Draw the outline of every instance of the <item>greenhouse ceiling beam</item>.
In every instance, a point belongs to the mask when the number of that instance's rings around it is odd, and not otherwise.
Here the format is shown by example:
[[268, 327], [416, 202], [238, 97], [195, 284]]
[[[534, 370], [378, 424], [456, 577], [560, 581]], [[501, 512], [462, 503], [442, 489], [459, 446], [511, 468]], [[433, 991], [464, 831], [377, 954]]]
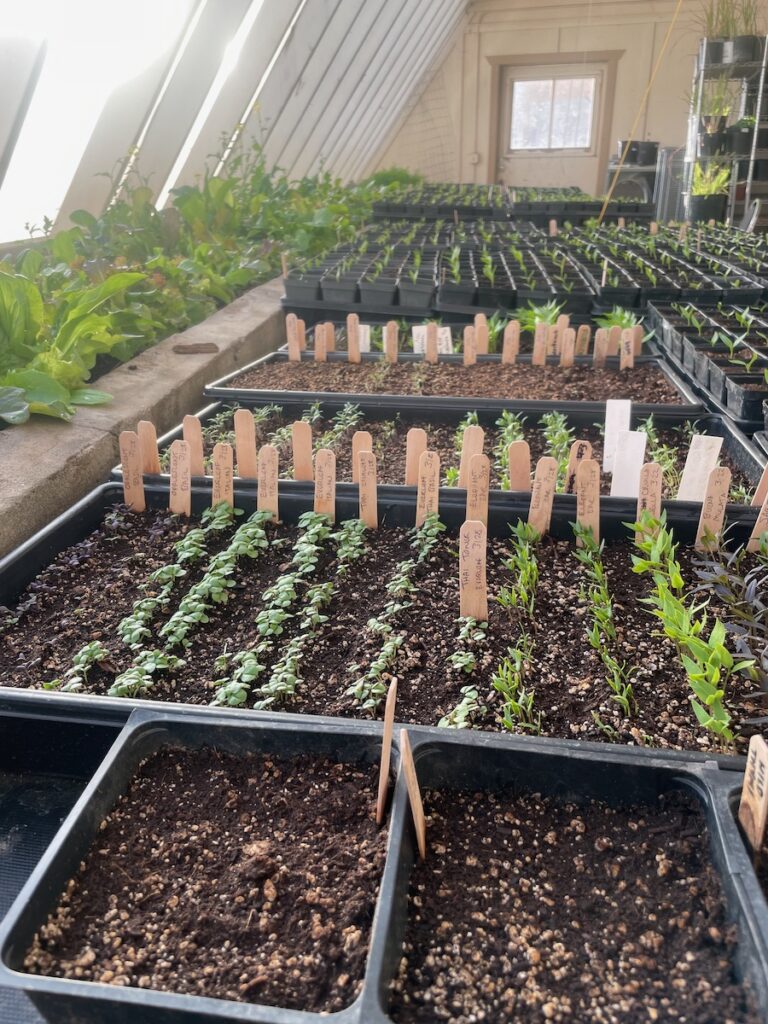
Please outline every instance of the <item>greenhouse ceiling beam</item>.
[[0, 39], [0, 96], [2, 100], [0, 107], [0, 187], [8, 169], [25, 118], [38, 82], [45, 58], [46, 42], [17, 38]]

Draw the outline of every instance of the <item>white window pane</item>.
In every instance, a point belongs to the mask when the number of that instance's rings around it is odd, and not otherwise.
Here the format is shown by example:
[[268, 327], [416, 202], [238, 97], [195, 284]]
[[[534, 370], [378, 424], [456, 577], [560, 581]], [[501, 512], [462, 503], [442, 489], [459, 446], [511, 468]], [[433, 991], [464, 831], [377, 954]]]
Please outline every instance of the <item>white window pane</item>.
[[552, 102], [553, 80], [519, 81], [513, 83], [510, 149], [544, 149], [549, 147], [550, 121]]
[[578, 79], [555, 79], [552, 124], [551, 143], [552, 148], [587, 148], [591, 141], [591, 131], [595, 86], [595, 78], [582, 78]]

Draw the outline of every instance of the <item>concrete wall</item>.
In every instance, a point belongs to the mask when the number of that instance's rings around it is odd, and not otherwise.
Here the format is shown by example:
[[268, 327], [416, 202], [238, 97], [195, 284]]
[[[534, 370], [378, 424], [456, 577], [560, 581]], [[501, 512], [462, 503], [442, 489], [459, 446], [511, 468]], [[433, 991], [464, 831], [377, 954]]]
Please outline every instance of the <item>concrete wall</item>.
[[[522, 170], [520, 184], [579, 184], [589, 192], [603, 191], [607, 156], [630, 129], [674, 10], [674, 0], [607, 0], [603, 2], [577, 2], [573, 0], [478, 0], [470, 5], [448, 53], [419, 95], [415, 96], [396, 134], [374, 161], [375, 168], [399, 164], [423, 173], [428, 179], [488, 183], [499, 179], [494, 150], [498, 117], [498, 69], [507, 57], [511, 62], [534, 55], [570, 54], [595, 52], [615, 54], [616, 78], [604, 152], [592, 161], [538, 159]], [[700, 33], [697, 26], [700, 0], [685, 0], [637, 133], [637, 138], [658, 140], [664, 145], [684, 146], [686, 133], [687, 95], [690, 90], [694, 57]]]

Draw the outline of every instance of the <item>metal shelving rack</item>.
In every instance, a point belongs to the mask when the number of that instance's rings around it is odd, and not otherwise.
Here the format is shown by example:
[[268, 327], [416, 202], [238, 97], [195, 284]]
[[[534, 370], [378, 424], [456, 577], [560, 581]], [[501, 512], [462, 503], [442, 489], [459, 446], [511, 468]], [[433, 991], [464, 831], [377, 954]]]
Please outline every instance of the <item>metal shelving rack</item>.
[[[696, 60], [689, 109], [688, 127], [683, 179], [686, 211], [692, 183], [694, 167], [697, 161], [717, 161], [731, 164], [731, 173], [726, 212], [726, 222], [731, 225], [740, 218], [753, 199], [758, 197], [768, 199], [768, 180], [754, 181], [755, 164], [757, 160], [768, 160], [768, 147], [758, 148], [759, 131], [768, 129], [768, 107], [765, 94], [768, 83], [768, 36], [762, 37], [762, 57], [761, 61], [720, 63], [707, 62], [702, 56], [709, 48], [701, 44]], [[738, 121], [746, 116], [755, 116], [749, 154], [734, 154], [702, 155], [699, 151], [699, 139], [704, 91], [708, 82], [722, 77], [741, 82]], [[747, 174], [739, 179], [739, 165], [747, 161]], [[737, 197], [741, 185], [745, 186], [742, 200]]]

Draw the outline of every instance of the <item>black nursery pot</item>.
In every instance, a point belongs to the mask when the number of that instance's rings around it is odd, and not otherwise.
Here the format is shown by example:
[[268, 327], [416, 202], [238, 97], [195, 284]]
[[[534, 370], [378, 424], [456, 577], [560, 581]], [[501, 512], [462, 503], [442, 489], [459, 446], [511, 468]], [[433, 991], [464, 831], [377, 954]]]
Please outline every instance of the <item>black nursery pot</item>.
[[699, 134], [699, 151], [701, 156], [714, 156], [722, 153], [727, 143], [727, 137], [725, 132], [718, 131], [710, 133], [704, 132]]
[[401, 306], [416, 309], [427, 309], [431, 307], [435, 291], [435, 285], [433, 280], [418, 280], [414, 283], [408, 278], [400, 278], [398, 291]]
[[655, 165], [657, 161], [659, 144], [658, 142], [650, 141], [641, 141], [637, 143], [637, 164], [645, 166]]
[[[625, 160], [625, 164], [636, 164], [639, 162], [638, 157], [638, 151], [639, 143], [636, 141], [631, 141], [629, 146]], [[618, 145], [618, 157], [620, 160], [627, 145], [627, 140], [619, 140]]]
[[293, 277], [289, 275], [283, 279], [286, 297], [290, 302], [299, 303], [306, 301], [319, 301], [321, 296], [319, 275], [315, 276], [310, 275]]
[[360, 299], [363, 304], [369, 306], [391, 306], [397, 302], [398, 282], [396, 278], [386, 278], [382, 277], [372, 281], [360, 280], [359, 285]]
[[759, 36], [752, 35], [741, 35], [725, 41], [724, 45], [723, 58], [723, 63], [747, 63], [761, 60], [762, 41]]
[[439, 286], [438, 301], [442, 304], [448, 305], [467, 306], [476, 304], [477, 294], [477, 288], [474, 282], [460, 282], [446, 281]]
[[342, 278], [338, 279], [331, 277], [322, 279], [322, 299], [326, 302], [337, 303], [341, 306], [359, 304], [358, 282], [356, 278]]
[[726, 401], [729, 412], [737, 418], [758, 421], [762, 419], [765, 400], [768, 399], [768, 387], [760, 377], [752, 374], [738, 374], [726, 377]]
[[694, 223], [708, 222], [711, 218], [717, 221], [724, 221], [725, 213], [727, 197], [723, 195], [711, 195], [707, 196], [691, 195], [689, 201], [690, 220]]
[[750, 154], [753, 132], [748, 128], [741, 128], [734, 126], [730, 126], [726, 131], [726, 138], [725, 147], [726, 151], [732, 154], [741, 156]]
[[724, 40], [720, 39], [707, 39], [705, 38], [700, 40], [699, 49], [699, 64], [718, 64], [723, 62], [724, 46]]

